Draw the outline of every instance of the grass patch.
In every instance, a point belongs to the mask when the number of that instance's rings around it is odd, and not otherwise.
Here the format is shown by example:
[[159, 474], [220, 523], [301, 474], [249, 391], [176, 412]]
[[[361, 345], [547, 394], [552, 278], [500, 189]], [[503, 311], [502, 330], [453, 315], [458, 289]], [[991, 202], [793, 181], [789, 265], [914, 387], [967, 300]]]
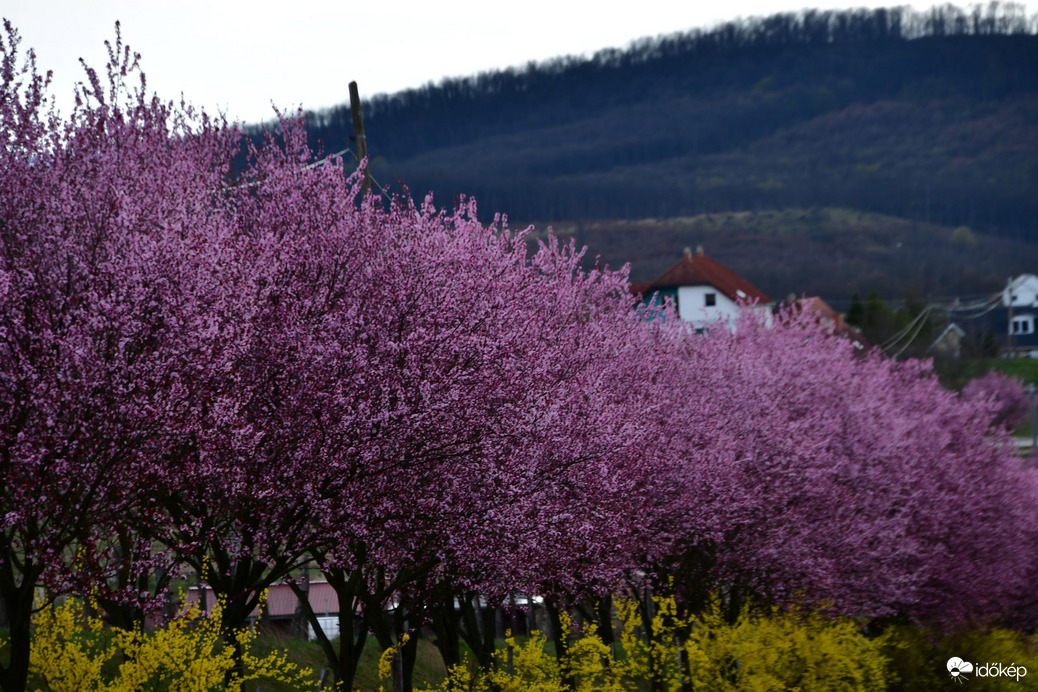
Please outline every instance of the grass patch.
[[[316, 641], [304, 641], [297, 639], [270, 634], [258, 635], [252, 646], [253, 654], [264, 656], [274, 651], [282, 651], [286, 652], [288, 660], [302, 667], [309, 667], [313, 672], [315, 682], [320, 679], [321, 670], [327, 666], [325, 657]], [[286, 692], [295, 689], [283, 683], [263, 680], [246, 682], [245, 689], [249, 692], [253, 692], [260, 689], [272, 692]]]
[[[307, 641], [271, 634], [257, 636], [253, 649], [258, 656], [277, 650], [286, 651], [289, 660], [300, 666], [310, 667], [313, 671], [315, 681], [319, 680], [321, 671], [329, 666], [317, 641]], [[447, 675], [438, 649], [428, 639], [419, 639], [413, 679], [415, 687], [430, 688], [440, 685]], [[362, 654], [354, 684], [353, 690], [378, 690], [380, 683], [378, 676], [378, 662], [382, 652], [375, 639], [369, 639]], [[255, 692], [261, 688], [264, 692], [294, 692], [294, 688], [278, 683], [267, 681], [259, 681], [246, 684], [246, 692]], [[338, 638], [332, 640], [333, 648], [338, 649]], [[329, 681], [327, 689], [331, 689], [331, 676], [329, 672]]]
[[1016, 359], [993, 359], [989, 361], [991, 369], [1016, 377], [1027, 383], [1034, 384], [1038, 384], [1038, 359], [1022, 358]]

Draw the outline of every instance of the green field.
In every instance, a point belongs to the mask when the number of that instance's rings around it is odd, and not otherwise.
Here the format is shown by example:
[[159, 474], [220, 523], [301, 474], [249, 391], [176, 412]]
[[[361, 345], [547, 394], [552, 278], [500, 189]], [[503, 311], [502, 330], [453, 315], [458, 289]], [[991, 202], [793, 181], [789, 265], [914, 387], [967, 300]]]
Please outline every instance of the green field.
[[1038, 384], [1038, 359], [1023, 359], [994, 359], [989, 362], [991, 369], [1016, 377], [1030, 384]]

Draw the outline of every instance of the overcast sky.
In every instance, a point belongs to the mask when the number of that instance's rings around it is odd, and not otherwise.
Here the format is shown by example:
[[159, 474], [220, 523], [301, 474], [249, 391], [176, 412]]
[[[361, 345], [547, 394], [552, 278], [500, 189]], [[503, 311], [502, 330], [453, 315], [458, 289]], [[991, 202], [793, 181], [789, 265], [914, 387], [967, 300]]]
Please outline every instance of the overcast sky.
[[[421, 85], [448, 76], [462, 76], [562, 55], [589, 54], [604, 47], [623, 47], [636, 38], [712, 26], [722, 21], [803, 9], [890, 6], [892, 2], [844, 2], [824, 0], [808, 5], [792, 0], [728, 0], [724, 2], [645, 0], [630, 2], [575, 2], [568, 0], [458, 0], [357, 2], [314, 0], [298, 2], [199, 0], [16, 0], [0, 11], [21, 32], [23, 48], [34, 47], [40, 68], [54, 70], [54, 92], [64, 113], [71, 107], [74, 83], [83, 78], [78, 57], [99, 69], [105, 64], [104, 40], [114, 37], [114, 21], [121, 20], [124, 40], [140, 53], [150, 89], [171, 100], [183, 93], [191, 103], [249, 122], [271, 118], [271, 107], [316, 109], [348, 100], [347, 82], [357, 80], [363, 97]], [[1026, 3], [1028, 14], [1034, 13], [1038, 0]], [[913, 4], [917, 10], [931, 6], [929, 2]]]

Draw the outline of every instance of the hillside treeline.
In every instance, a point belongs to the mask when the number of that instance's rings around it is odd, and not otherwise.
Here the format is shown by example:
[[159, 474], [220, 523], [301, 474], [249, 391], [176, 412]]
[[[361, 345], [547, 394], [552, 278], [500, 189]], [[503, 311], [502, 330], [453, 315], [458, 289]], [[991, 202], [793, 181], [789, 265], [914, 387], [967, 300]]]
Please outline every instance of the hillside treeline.
[[[1038, 22], [1016, 5], [991, 4], [967, 9], [945, 6], [918, 13], [907, 8], [789, 13], [636, 41], [624, 49], [605, 49], [588, 58], [572, 56], [433, 84], [365, 101], [365, 120], [374, 173], [383, 184], [403, 180], [416, 195], [432, 190], [445, 205], [460, 193], [475, 195], [484, 209], [505, 210], [518, 219], [668, 217], [722, 211], [838, 205], [1022, 239], [1030, 238], [1038, 204], [1033, 193], [1038, 175]], [[332, 152], [347, 147], [352, 128], [346, 103], [308, 116], [312, 143]]]

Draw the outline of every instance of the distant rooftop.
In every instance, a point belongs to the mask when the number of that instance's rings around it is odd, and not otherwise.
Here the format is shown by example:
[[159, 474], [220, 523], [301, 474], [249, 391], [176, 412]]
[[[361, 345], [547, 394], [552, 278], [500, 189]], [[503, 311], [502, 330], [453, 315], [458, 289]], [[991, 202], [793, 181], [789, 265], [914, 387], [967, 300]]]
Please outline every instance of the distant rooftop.
[[647, 296], [656, 291], [684, 286], [710, 285], [734, 302], [749, 301], [764, 304], [773, 302], [768, 296], [740, 276], [718, 262], [704, 254], [702, 247], [698, 247], [695, 253], [686, 247], [683, 259], [652, 282], [631, 283], [630, 289], [632, 293]]

